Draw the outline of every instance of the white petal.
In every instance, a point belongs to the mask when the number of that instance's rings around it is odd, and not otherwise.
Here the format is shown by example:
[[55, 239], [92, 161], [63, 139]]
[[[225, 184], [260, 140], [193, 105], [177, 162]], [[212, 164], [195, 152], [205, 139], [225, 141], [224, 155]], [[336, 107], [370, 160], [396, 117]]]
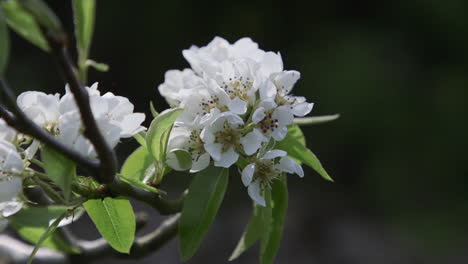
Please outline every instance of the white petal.
[[27, 159], [30, 160], [34, 157], [40, 145], [40, 141], [36, 140], [33, 140], [33, 141], [29, 147], [25, 150], [25, 154]]
[[281, 126], [287, 126], [293, 123], [294, 119], [294, 116], [289, 106], [282, 105], [284, 106], [279, 106], [273, 113], [273, 119], [278, 119], [278, 125]]
[[276, 141], [280, 141], [284, 139], [286, 137], [287, 133], [287, 127], [283, 126], [275, 129], [271, 134], [271, 135]]
[[297, 71], [285, 71], [278, 74], [275, 78], [275, 82], [278, 87], [288, 93], [291, 91], [294, 85], [300, 78], [300, 73]]
[[219, 160], [215, 160], [215, 166], [220, 167], [228, 168], [232, 166], [233, 164], [237, 162], [239, 155], [239, 154], [235, 152], [235, 150], [231, 147], [229, 150], [221, 154], [221, 156]]
[[290, 174], [294, 174], [294, 173], [302, 177], [304, 176], [304, 173], [302, 167], [295, 161], [288, 157], [284, 157], [279, 161], [281, 162], [277, 165], [280, 170], [286, 172]]
[[282, 59], [280, 53], [276, 54], [273, 52], [266, 52], [262, 60], [261, 65], [261, 70], [265, 76], [269, 76], [270, 74], [279, 72], [283, 71], [283, 64]]
[[235, 98], [229, 102], [228, 107], [230, 111], [236, 114], [241, 115], [246, 113], [247, 109], [247, 103], [239, 98], [237, 97]]
[[269, 159], [273, 159], [279, 157], [283, 157], [287, 155], [287, 152], [286, 152], [282, 150], [271, 150], [267, 152], [266, 152], [264, 156], [260, 158], [267, 160]]
[[241, 177], [243, 183], [246, 187], [251, 184], [255, 170], [255, 163], [253, 163], [248, 165], [243, 169]]
[[277, 107], [277, 105], [274, 100], [275, 99], [267, 98], [269, 99], [265, 99], [260, 102], [260, 106], [264, 108], [267, 111]]
[[0, 202], [7, 202], [12, 200], [15, 199], [22, 190], [22, 179], [21, 179], [17, 177], [14, 177], [10, 179], [5, 179], [1, 181], [0, 182]]
[[214, 135], [208, 128], [204, 128], [200, 134], [200, 137], [202, 141], [206, 144], [209, 144], [214, 143], [215, 139], [215, 137]]
[[198, 157], [198, 159], [192, 161], [192, 167], [190, 170], [191, 173], [193, 173], [201, 171], [205, 169], [209, 165], [210, 161], [210, 156], [208, 153], [204, 153]]
[[245, 136], [240, 139], [240, 142], [243, 146], [244, 150], [247, 155], [251, 155], [255, 153], [261, 146], [262, 142], [268, 141], [267, 140], [267, 138], [261, 133], [256, 129], [255, 129], [251, 132], [250, 132]]
[[257, 108], [253, 114], [253, 118], [252, 119], [253, 123], [258, 123], [264, 119], [266, 115], [265, 113], [265, 109], [262, 107], [258, 107], [260, 108]]
[[261, 189], [258, 181], [254, 181], [256, 182], [251, 183], [248, 188], [248, 193], [252, 200], [258, 204], [264, 207], [266, 206], [266, 203], [264, 198], [261, 193]]
[[137, 133], [146, 129], [140, 125], [145, 119], [145, 114], [141, 113], [134, 113], [124, 116], [124, 117], [120, 124], [122, 131], [120, 137], [125, 138], [131, 137]]
[[209, 153], [212, 158], [216, 161], [221, 159], [222, 145], [218, 143], [209, 143], [204, 145], [205, 150]]
[[235, 114], [230, 112], [225, 112], [221, 114], [221, 115], [225, 117], [228, 122], [233, 125], [239, 125], [244, 124], [244, 120], [243, 122], [242, 118]]
[[18, 212], [22, 207], [23, 206], [23, 202], [12, 200], [14, 201], [9, 201], [0, 203], [0, 212], [3, 217], [8, 217]]
[[314, 104], [312, 103], [303, 102], [301, 103], [300, 103], [293, 105], [292, 112], [295, 116], [303, 117], [304, 116], [310, 113], [312, 109]]
[[268, 78], [268, 80], [262, 83], [259, 89], [260, 95], [260, 99], [262, 100], [269, 99], [273, 99], [276, 97], [277, 93], [277, 89], [273, 83]]

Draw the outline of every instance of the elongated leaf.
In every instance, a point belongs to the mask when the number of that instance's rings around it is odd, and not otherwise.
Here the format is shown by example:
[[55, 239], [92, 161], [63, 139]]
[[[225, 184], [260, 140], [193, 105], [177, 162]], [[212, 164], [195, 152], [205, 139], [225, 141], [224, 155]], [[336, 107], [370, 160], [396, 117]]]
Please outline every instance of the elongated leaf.
[[56, 219], [46, 230], [41, 236], [35, 245], [35, 246], [27, 262], [29, 264], [31, 264], [37, 252], [42, 245], [42, 243], [54, 233], [61, 220], [64, 219], [67, 214], [67, 212], [65, 212]]
[[143, 182], [140, 181], [132, 178], [126, 178], [125, 176], [121, 175], [120, 174], [120, 179], [125, 182], [127, 183], [138, 187], [149, 191], [158, 194], [166, 194], [166, 192], [156, 188], [143, 183]]
[[153, 118], [156, 118], [159, 114], [156, 109], [152, 101], [150, 101], [150, 108]]
[[72, 161], [63, 155], [50, 148], [46, 146], [41, 149], [41, 157], [44, 164], [44, 168], [51, 180], [55, 182], [63, 191], [65, 200], [69, 201], [71, 193], [71, 186], [74, 179], [76, 175], [76, 166], [73, 161]]
[[118, 251], [124, 253], [129, 253], [135, 237], [135, 216], [131, 204], [127, 199], [121, 197], [113, 198], [107, 197], [103, 199], [88, 200], [84, 205], [85, 209], [100, 233], [113, 248]]
[[95, 0], [73, 0], [74, 23], [75, 25], [75, 33], [77, 44], [78, 51], [83, 58], [86, 59], [88, 55], [90, 45], [94, 29], [95, 15]]
[[311, 117], [295, 118], [294, 120], [294, 124], [296, 124], [300, 126], [311, 125], [313, 125], [325, 123], [333, 121], [339, 118], [341, 116], [338, 114], [333, 114], [335, 115], [330, 115]]
[[282, 176], [279, 180], [273, 182], [271, 194], [271, 221], [265, 221], [265, 224], [272, 223], [268, 229], [268, 233], [263, 236], [260, 257], [260, 264], [272, 264], [274, 260], [282, 238], [283, 228], [288, 205], [288, 192], [287, 188], [286, 177]]
[[[48, 227], [28, 226], [20, 226], [13, 223], [11, 225], [15, 230], [21, 238], [33, 244], [37, 244], [41, 237], [46, 231]], [[70, 246], [56, 235], [52, 235], [42, 242], [42, 247], [53, 249], [60, 251], [63, 251], [69, 253], [79, 253], [79, 249], [70, 247]]]
[[1, 75], [4, 71], [6, 67], [8, 60], [10, 48], [10, 43], [8, 31], [6, 24], [6, 20], [2, 10], [0, 8], [0, 73]]
[[145, 148], [147, 148], [146, 139], [146, 131], [140, 131], [140, 132], [136, 134], [133, 136], [136, 141], [142, 146]]
[[10, 0], [1, 2], [1, 6], [4, 12], [6, 19], [8, 25], [16, 32], [24, 38], [40, 48], [45, 51], [49, 51], [50, 49], [47, 42], [42, 33], [34, 17], [26, 10], [23, 7], [17, 0]]
[[48, 227], [51, 221], [57, 218], [64, 213], [67, 212], [68, 208], [64, 206], [50, 206], [46, 207], [23, 207], [22, 210], [15, 214], [10, 217], [10, 220], [14, 223], [21, 226], [44, 227]]
[[189, 192], [185, 200], [182, 212], [179, 228], [179, 246], [182, 260], [187, 260], [195, 254], [208, 230], [213, 222], [215, 217], [224, 197], [228, 182], [229, 173], [228, 169], [209, 166], [208, 168], [195, 175], [189, 188]]
[[165, 150], [165, 145], [168, 141], [161, 143], [161, 139], [164, 133], [168, 129], [170, 129], [175, 121], [181, 113], [183, 109], [171, 109], [163, 112], [154, 119], [151, 124], [146, 136], [146, 140], [148, 149], [150, 153], [157, 162], [164, 161], [165, 153], [164, 148]]
[[[141, 146], [130, 155], [124, 163], [121, 170], [121, 174], [127, 178], [136, 179], [143, 182], [149, 172], [150, 173], [149, 169], [153, 164], [153, 159], [145, 147]], [[154, 173], [154, 170], [151, 171]]]
[[59, 34], [62, 30], [62, 26], [60, 21], [53, 11], [49, 8], [45, 2], [41, 0], [21, 0], [21, 3], [26, 10], [31, 14], [32, 14], [35, 19], [41, 26], [45, 28], [50, 32]]
[[293, 125], [288, 128], [288, 133], [286, 137], [283, 141], [278, 142], [276, 146], [277, 149], [285, 150], [289, 156], [296, 160], [305, 164], [313, 169], [326, 180], [333, 181], [333, 180], [323, 167], [319, 160], [314, 153], [305, 146], [305, 138], [300, 128], [296, 125]]
[[[267, 209], [254, 203], [253, 210], [253, 214], [250, 219], [245, 231], [244, 232], [236, 247], [230, 257], [229, 261], [235, 260], [237, 258], [244, 252], [252, 246], [263, 236], [264, 229], [266, 225], [270, 220], [271, 216], [271, 209]], [[270, 213], [270, 215], [267, 214]]]

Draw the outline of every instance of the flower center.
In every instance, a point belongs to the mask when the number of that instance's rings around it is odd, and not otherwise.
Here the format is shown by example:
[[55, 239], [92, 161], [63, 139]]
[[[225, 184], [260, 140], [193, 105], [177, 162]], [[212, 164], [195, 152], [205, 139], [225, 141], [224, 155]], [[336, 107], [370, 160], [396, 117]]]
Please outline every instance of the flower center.
[[202, 111], [200, 114], [200, 112], [196, 113], [199, 115], [203, 115], [208, 114], [211, 110], [212, 109], [217, 108], [222, 112], [224, 112], [228, 110], [229, 109], [225, 106], [220, 105], [220, 102], [218, 96], [214, 95], [211, 95], [209, 99], [203, 98], [200, 103], [199, 105]]
[[266, 134], [267, 132], [272, 131], [273, 132], [277, 127], [278, 129], [278, 119], [273, 119], [272, 117], [274, 109], [270, 110], [265, 113], [265, 117], [259, 122], [259, 127], [262, 132], [262, 133]]
[[205, 153], [204, 144], [200, 137], [201, 130], [193, 130], [190, 135], [189, 138], [189, 146], [188, 151], [194, 156], [198, 158], [201, 155]]
[[279, 93], [278, 93], [276, 97], [276, 101], [277, 105], [292, 105], [296, 103], [297, 99], [295, 96], [291, 96]]
[[241, 76], [239, 77], [229, 78], [229, 82], [223, 82], [221, 86], [220, 87], [226, 91], [232, 100], [236, 97], [237, 97], [245, 101], [249, 100], [248, 99], [248, 93], [251, 89], [253, 85], [253, 81], [248, 77], [245, 78]]
[[256, 168], [254, 176], [254, 178], [259, 180], [261, 184], [262, 188], [269, 187], [272, 180], [278, 177], [281, 173], [282, 172], [280, 172], [274, 168], [274, 161], [272, 160], [257, 160], [256, 163]]
[[241, 134], [239, 130], [230, 126], [229, 123], [225, 122], [223, 130], [222, 130], [218, 132], [214, 133], [215, 139], [216, 137], [215, 142], [216, 142], [222, 145], [222, 152], [224, 152], [228, 151], [231, 147], [238, 148], [240, 147], [240, 140]]

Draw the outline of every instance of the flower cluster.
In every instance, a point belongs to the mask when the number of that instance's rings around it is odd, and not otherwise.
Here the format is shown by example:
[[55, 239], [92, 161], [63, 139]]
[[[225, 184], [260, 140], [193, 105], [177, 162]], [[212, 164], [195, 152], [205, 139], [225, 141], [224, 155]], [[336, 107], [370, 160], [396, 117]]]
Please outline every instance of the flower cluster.
[[[17, 104], [26, 115], [39, 126], [46, 130], [67, 146], [90, 158], [96, 158], [95, 149], [91, 143], [83, 134], [84, 128], [79, 111], [74, 98], [67, 87], [66, 92], [62, 97], [58, 94], [46, 94], [42, 92], [30, 91], [20, 94], [17, 99]], [[23, 176], [28, 175], [33, 171], [27, 168], [40, 146], [39, 142], [18, 133], [7, 125], [4, 120], [0, 118], [0, 230], [4, 228], [8, 222], [6, 218], [20, 210], [23, 204], [19, 197], [22, 191], [22, 184]], [[144, 113], [133, 113], [134, 106], [127, 98], [108, 93], [101, 95], [96, 84], [86, 88], [90, 97], [90, 105], [100, 131], [110, 146], [115, 147], [121, 138], [126, 138], [146, 129], [140, 125], [145, 119]], [[24, 145], [29, 147], [23, 149]]]
[[[291, 91], [301, 74], [297, 71], [284, 70], [280, 53], [262, 51], [250, 38], [243, 38], [232, 44], [217, 36], [206, 47], [193, 47], [183, 51], [183, 55], [190, 65], [191, 69], [168, 71], [165, 76], [165, 82], [157, 88], [171, 106], [184, 109], [174, 126], [169, 139], [168, 151], [184, 149], [192, 155], [192, 166], [189, 172], [197, 172], [206, 168], [213, 159], [214, 166], [229, 168], [240, 160], [246, 160], [249, 165], [244, 167], [242, 173], [242, 181], [247, 186], [250, 197], [257, 203], [264, 206], [263, 190], [269, 187], [271, 182], [283, 173], [295, 173], [302, 177], [303, 173], [301, 166], [287, 156], [287, 152], [273, 149], [274, 143], [283, 140], [287, 133], [287, 127], [293, 123], [294, 117], [301, 117], [306, 115], [312, 110], [313, 104], [306, 102], [306, 98], [291, 95]], [[177, 165], [171, 164], [174, 169], [179, 169]]]

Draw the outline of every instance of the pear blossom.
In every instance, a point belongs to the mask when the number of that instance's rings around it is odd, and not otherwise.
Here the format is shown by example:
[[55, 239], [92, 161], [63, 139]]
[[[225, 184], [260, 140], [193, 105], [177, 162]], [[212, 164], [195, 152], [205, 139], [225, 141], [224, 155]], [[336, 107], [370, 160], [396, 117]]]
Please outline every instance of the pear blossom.
[[21, 175], [24, 165], [22, 160], [14, 145], [4, 140], [0, 140], [0, 229], [5, 227], [7, 223], [6, 218], [14, 214], [20, 210], [23, 204], [17, 197], [22, 192], [22, 182]]
[[294, 173], [303, 178], [304, 174], [302, 167], [296, 162], [290, 158], [286, 157], [287, 153], [281, 150], [270, 150], [260, 157], [258, 157], [244, 168], [241, 176], [243, 184], [248, 188], [248, 193], [254, 202], [262, 206], [266, 206], [265, 199], [263, 193], [266, 188], [270, 188], [270, 183], [284, 173]]
[[165, 77], [165, 82], [158, 87], [160, 94], [165, 98], [169, 105], [176, 107], [183, 101], [192, 94], [192, 92], [202, 89], [206, 86], [202, 78], [198, 76], [190, 69], [184, 69], [183, 71], [177, 70], [170, 70], [166, 72]]
[[20, 109], [22, 109], [26, 115], [38, 125], [48, 130], [52, 130], [56, 125], [60, 116], [59, 105], [59, 94], [46, 94], [42, 92], [34, 91], [28, 91], [20, 94], [17, 99], [17, 103]]
[[267, 136], [271, 135], [274, 139], [278, 141], [283, 140], [287, 133], [287, 126], [293, 123], [293, 117], [290, 113], [289, 107], [283, 106], [278, 106], [273, 100], [269, 99], [265, 99], [259, 103], [258, 107], [253, 113], [252, 118], [252, 122], [258, 126], [255, 129]]
[[17, 131], [9, 126], [8, 125], [5, 120], [0, 118], [0, 140], [6, 140], [4, 141], [12, 142], [16, 139], [17, 135]]

